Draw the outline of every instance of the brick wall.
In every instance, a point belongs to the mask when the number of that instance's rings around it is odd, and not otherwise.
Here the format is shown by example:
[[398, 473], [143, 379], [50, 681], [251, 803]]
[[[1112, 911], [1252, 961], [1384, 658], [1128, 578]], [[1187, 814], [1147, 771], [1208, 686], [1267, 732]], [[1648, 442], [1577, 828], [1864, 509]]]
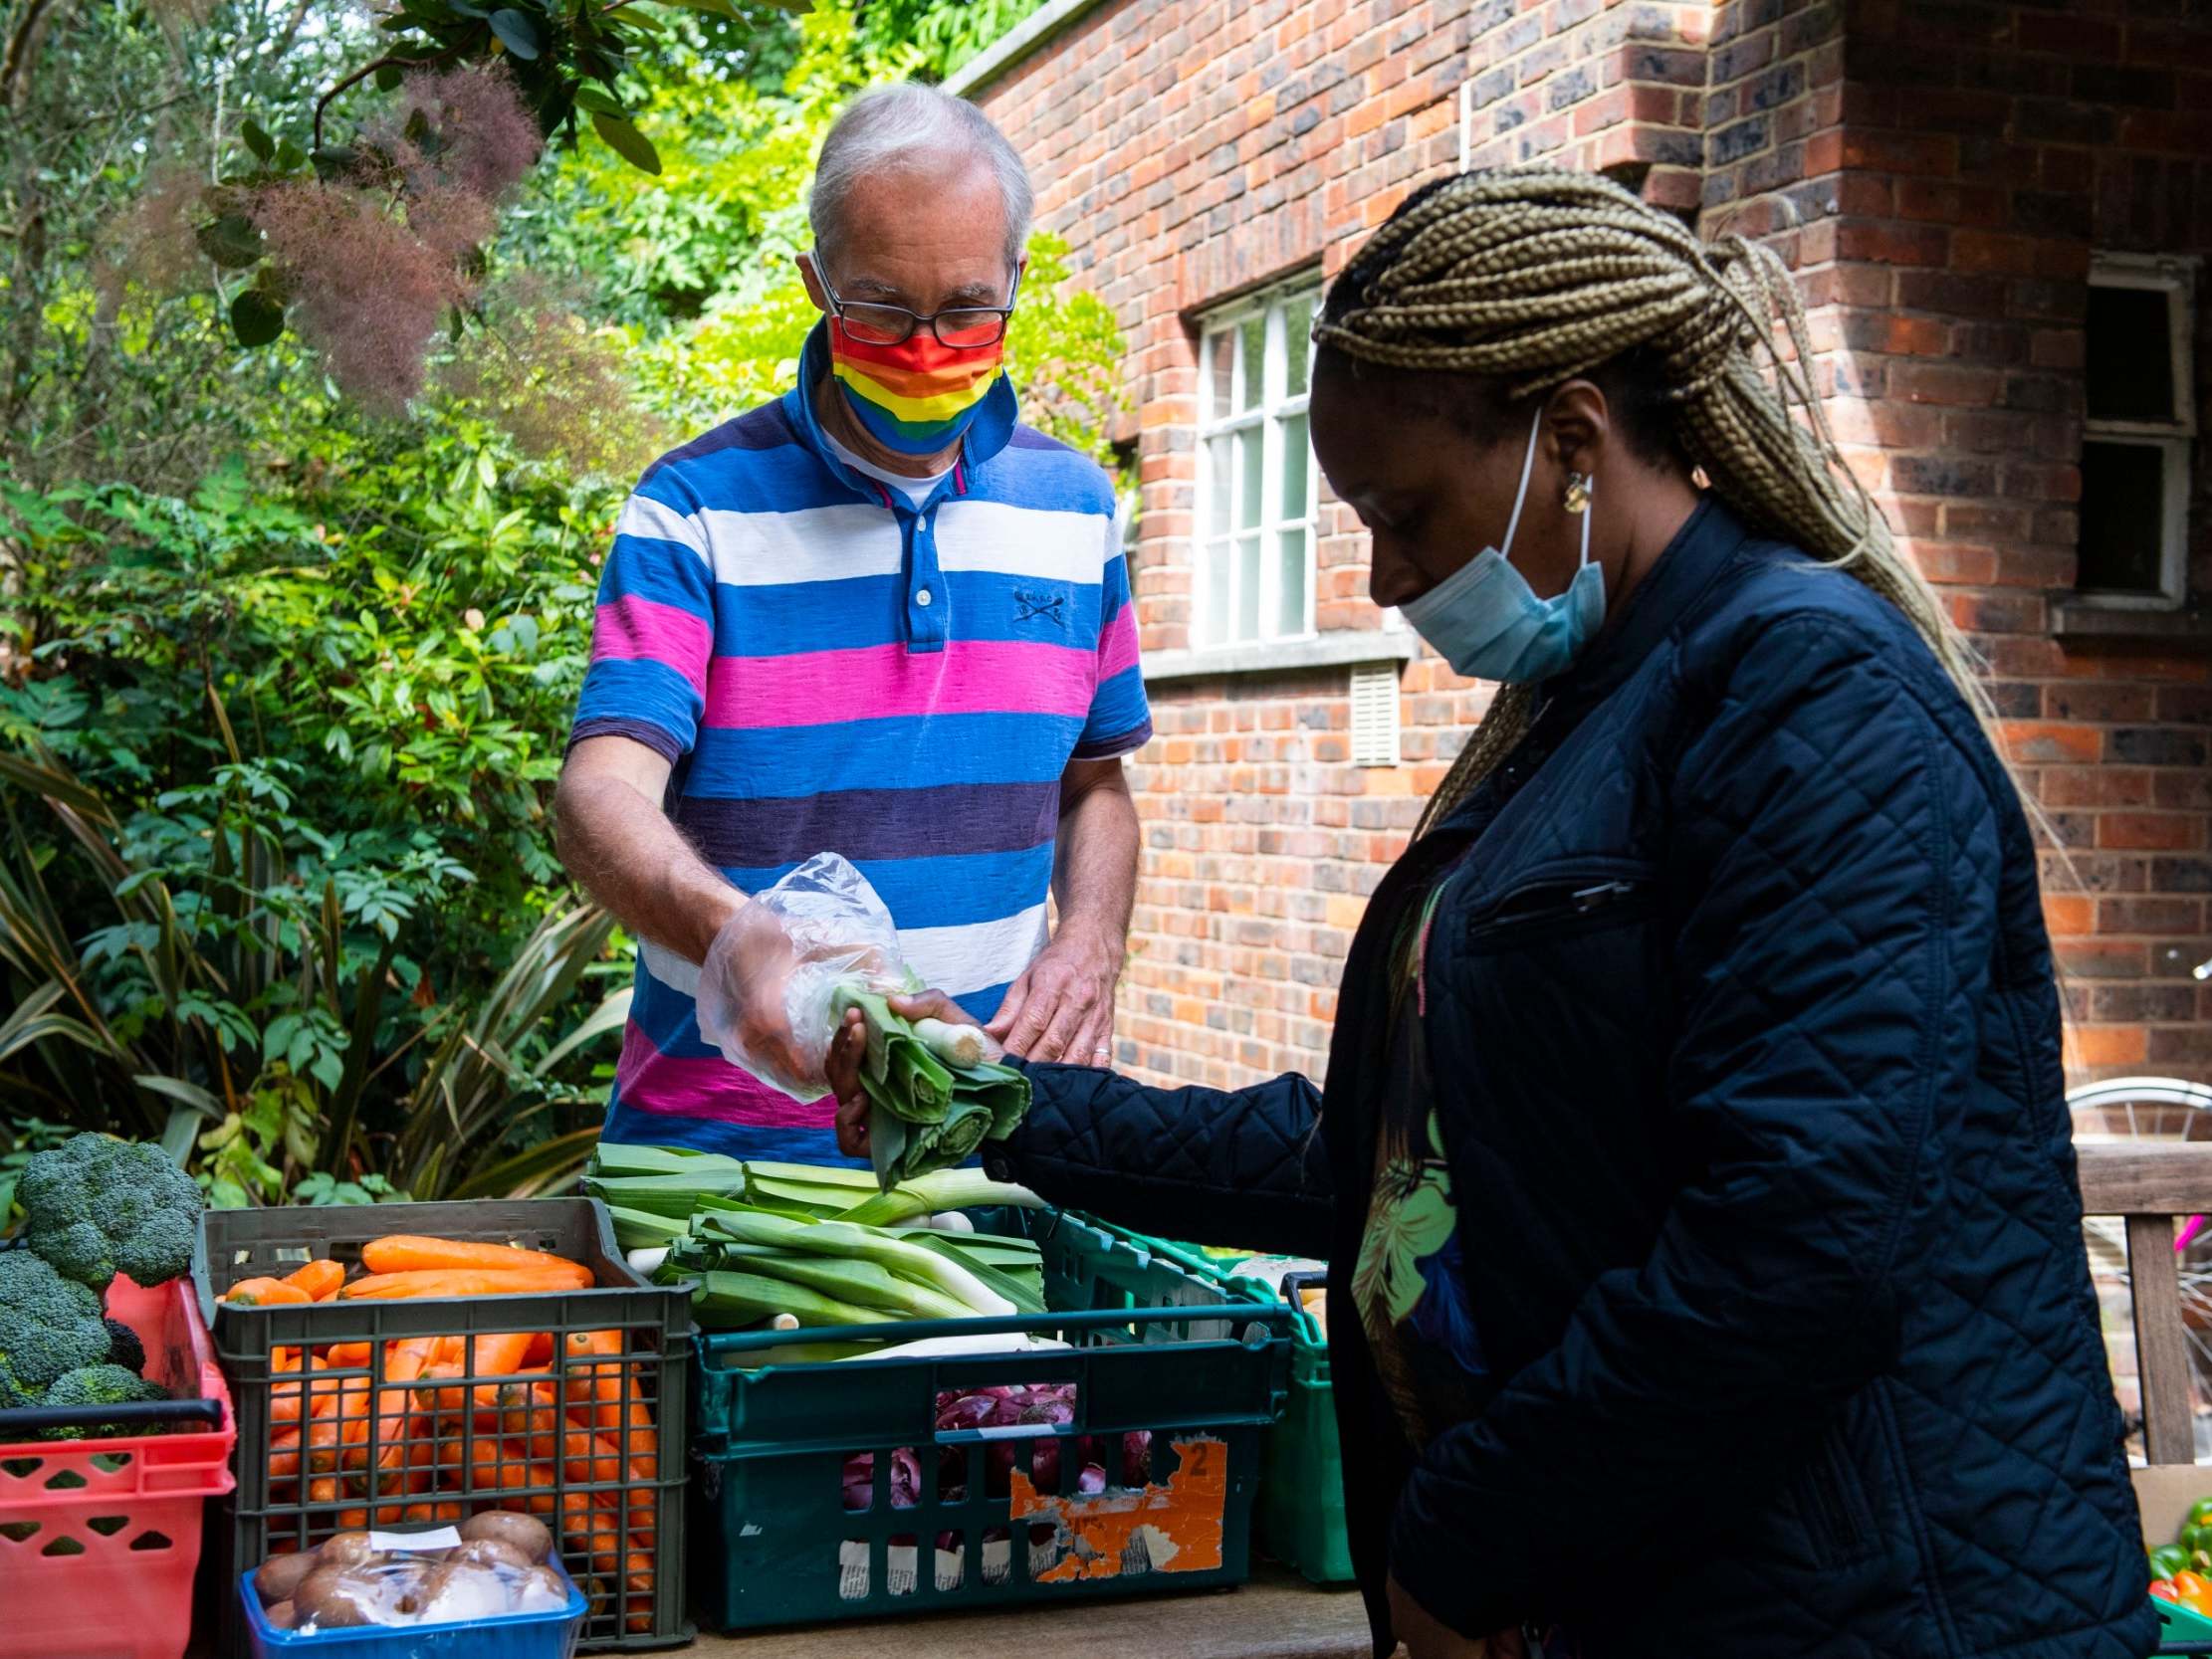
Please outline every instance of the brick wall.
[[[2068, 851], [2046, 856], [2047, 909], [2076, 1021], [2070, 1058], [2080, 1075], [2212, 1074], [2212, 994], [2189, 975], [2212, 952], [2208, 657], [2204, 648], [2066, 636], [2052, 602], [2074, 582], [2087, 284], [2092, 250], [2205, 253], [2212, 239], [2212, 27], [2179, 25], [2180, 8], [2150, 0], [2066, 6], [1896, 0], [1791, 7], [1769, 1], [1716, 7], [1706, 123], [1714, 161], [1729, 120], [1766, 124], [1727, 165], [1709, 165], [1703, 189], [1706, 225], [1773, 237], [1794, 258], [1810, 305], [1830, 414], [1857, 467], [1988, 661], [2013, 759]], [[2212, 590], [2212, 469], [2197, 466], [2192, 590]], [[1796, 95], [1754, 113], [1765, 88]], [[2200, 402], [2211, 355], [2199, 346]]]
[[[2212, 994], [2186, 976], [2211, 951], [2207, 657], [2178, 650], [2054, 639], [2047, 593], [2072, 577], [2085, 277], [2090, 246], [2196, 251], [2212, 238], [2212, 72], [2205, 32], [2147, 16], [2159, 0], [2033, 8], [1951, 0], [1608, 4], [1601, 0], [1117, 0], [976, 93], [1032, 161], [1042, 222], [1070, 239], [1081, 278], [1113, 304], [1127, 333], [1144, 516], [1134, 580], [1148, 653], [1190, 644], [1197, 317], [1206, 308], [1304, 269], [1331, 275], [1417, 182], [1457, 168], [1462, 124], [1476, 165], [1535, 159], [1629, 170], [1648, 197], [1724, 230], [1769, 238], [1799, 269], [1838, 434], [1990, 661], [2020, 761], [2072, 849], [2086, 892], [2054, 870], [2049, 914], [2078, 996], [2078, 1063], [2087, 1070], [2212, 1071]], [[1147, 848], [1120, 1027], [1122, 1065], [1151, 1075], [1226, 1083], [1291, 1067], [1319, 1073], [1338, 968], [1364, 904], [1484, 701], [1427, 656], [1404, 671], [1402, 767], [1352, 766], [1344, 670], [1177, 683], [1155, 689], [1157, 738], [1131, 766]], [[1321, 630], [1372, 629], [1364, 535], [1323, 490], [1315, 598]], [[2199, 501], [2198, 586], [2202, 587], [2212, 504]]]

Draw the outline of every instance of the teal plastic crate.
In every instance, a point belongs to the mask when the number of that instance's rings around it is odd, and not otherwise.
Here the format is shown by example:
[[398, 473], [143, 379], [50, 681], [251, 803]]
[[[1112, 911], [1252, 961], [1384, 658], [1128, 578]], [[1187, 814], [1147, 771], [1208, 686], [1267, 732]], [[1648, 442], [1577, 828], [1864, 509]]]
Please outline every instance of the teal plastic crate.
[[[878, 1325], [840, 1334], [898, 1341], [1024, 1332], [1069, 1343], [1065, 1349], [778, 1364], [777, 1349], [829, 1334], [753, 1332], [700, 1337], [695, 1368], [690, 1531], [695, 1610], [708, 1625], [727, 1630], [1023, 1603], [1041, 1604], [1233, 1584], [1245, 1579], [1264, 1433], [1281, 1411], [1289, 1383], [1291, 1311], [1259, 1305], [1088, 1220], [1056, 1211], [1005, 1211], [984, 1224], [1035, 1237], [1042, 1251], [1048, 1315]], [[938, 1428], [940, 1398], [989, 1385], [1074, 1384], [1072, 1420], [981, 1429]], [[1085, 1441], [1117, 1484], [1101, 1495], [1073, 1491]], [[865, 1468], [866, 1507], [847, 1509], [847, 1477]], [[893, 1471], [911, 1474], [911, 1503], [897, 1500]]]
[[[1334, 1406], [1327, 1342], [1318, 1324], [1297, 1305], [1295, 1291], [1285, 1299], [1264, 1281], [1230, 1272], [1231, 1262], [1209, 1256], [1197, 1247], [1109, 1227], [1113, 1231], [1230, 1292], [1267, 1305], [1285, 1305], [1293, 1318], [1289, 1394], [1281, 1420], [1264, 1438], [1260, 1490], [1255, 1511], [1258, 1542], [1266, 1553], [1317, 1585], [1345, 1584], [1354, 1580], [1345, 1510], [1340, 1434]], [[1295, 1282], [1319, 1282], [1309, 1275], [1292, 1275]]]
[[2212, 1657], [2212, 1620], [2189, 1609], [2154, 1597], [2152, 1603], [2159, 1613], [2161, 1624], [2160, 1644], [2155, 1651], [2162, 1655], [2191, 1655]]

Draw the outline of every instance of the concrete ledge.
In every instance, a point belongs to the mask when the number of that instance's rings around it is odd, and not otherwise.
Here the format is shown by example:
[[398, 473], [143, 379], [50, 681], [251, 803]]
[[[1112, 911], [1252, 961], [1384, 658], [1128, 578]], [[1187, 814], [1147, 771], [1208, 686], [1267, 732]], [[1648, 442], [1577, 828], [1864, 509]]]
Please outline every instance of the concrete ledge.
[[1410, 630], [1341, 630], [1306, 638], [1146, 654], [1142, 660], [1142, 677], [1148, 685], [1225, 676], [1298, 672], [1312, 669], [1414, 661], [1421, 651], [1418, 637]]
[[2201, 610], [2153, 610], [2101, 605], [2078, 601], [2054, 601], [2051, 611], [2051, 632], [2063, 639], [2108, 639], [2171, 644], [2185, 649], [2212, 650], [2212, 614]]
[[1039, 45], [1095, 7], [1101, 0], [1051, 0], [990, 47], [946, 77], [942, 90], [965, 99], [1026, 56]]

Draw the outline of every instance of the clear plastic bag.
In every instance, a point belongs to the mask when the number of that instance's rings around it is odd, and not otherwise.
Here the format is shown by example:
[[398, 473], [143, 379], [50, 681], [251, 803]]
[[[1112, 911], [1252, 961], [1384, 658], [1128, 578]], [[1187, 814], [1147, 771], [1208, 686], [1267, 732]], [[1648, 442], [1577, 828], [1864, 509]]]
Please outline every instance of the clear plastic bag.
[[794, 1100], [815, 1101], [828, 1093], [824, 1062], [837, 1025], [831, 999], [841, 987], [891, 994], [917, 988], [900, 954], [895, 925], [887, 908], [863, 875], [840, 854], [819, 853], [750, 900], [716, 936], [702, 966], [697, 999], [700, 1034], [732, 1064]]
[[257, 1599], [269, 1628], [305, 1634], [360, 1626], [476, 1625], [523, 1616], [567, 1624], [560, 1651], [569, 1652], [585, 1606], [553, 1551], [553, 1536], [541, 1522], [520, 1513], [491, 1512], [454, 1527], [343, 1532], [307, 1554], [273, 1556], [252, 1577], [246, 1592]]

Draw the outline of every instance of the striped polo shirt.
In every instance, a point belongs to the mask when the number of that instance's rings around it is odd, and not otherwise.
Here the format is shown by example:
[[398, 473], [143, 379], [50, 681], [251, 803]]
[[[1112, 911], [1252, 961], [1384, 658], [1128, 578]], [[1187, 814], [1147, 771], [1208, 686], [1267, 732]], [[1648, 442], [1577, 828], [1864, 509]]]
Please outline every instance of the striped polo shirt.
[[[1140, 747], [1152, 732], [1111, 484], [1090, 460], [1017, 422], [1015, 393], [1001, 378], [971, 428], [960, 463], [919, 504], [839, 461], [812, 405], [826, 342], [818, 326], [802, 355], [797, 388], [656, 461], [624, 506], [601, 579], [591, 656], [569, 741], [613, 733], [644, 743], [674, 763], [666, 809], [688, 840], [742, 890], [760, 891], [817, 852], [841, 852], [866, 875], [891, 911], [907, 962], [983, 1022], [1044, 942], [1062, 772], [1072, 759], [1113, 757]], [[700, 1039], [695, 1012], [696, 966], [644, 944], [604, 1134], [610, 1140], [692, 1145], [740, 1156], [836, 1162], [831, 1102], [795, 1103], [733, 1067]]]

